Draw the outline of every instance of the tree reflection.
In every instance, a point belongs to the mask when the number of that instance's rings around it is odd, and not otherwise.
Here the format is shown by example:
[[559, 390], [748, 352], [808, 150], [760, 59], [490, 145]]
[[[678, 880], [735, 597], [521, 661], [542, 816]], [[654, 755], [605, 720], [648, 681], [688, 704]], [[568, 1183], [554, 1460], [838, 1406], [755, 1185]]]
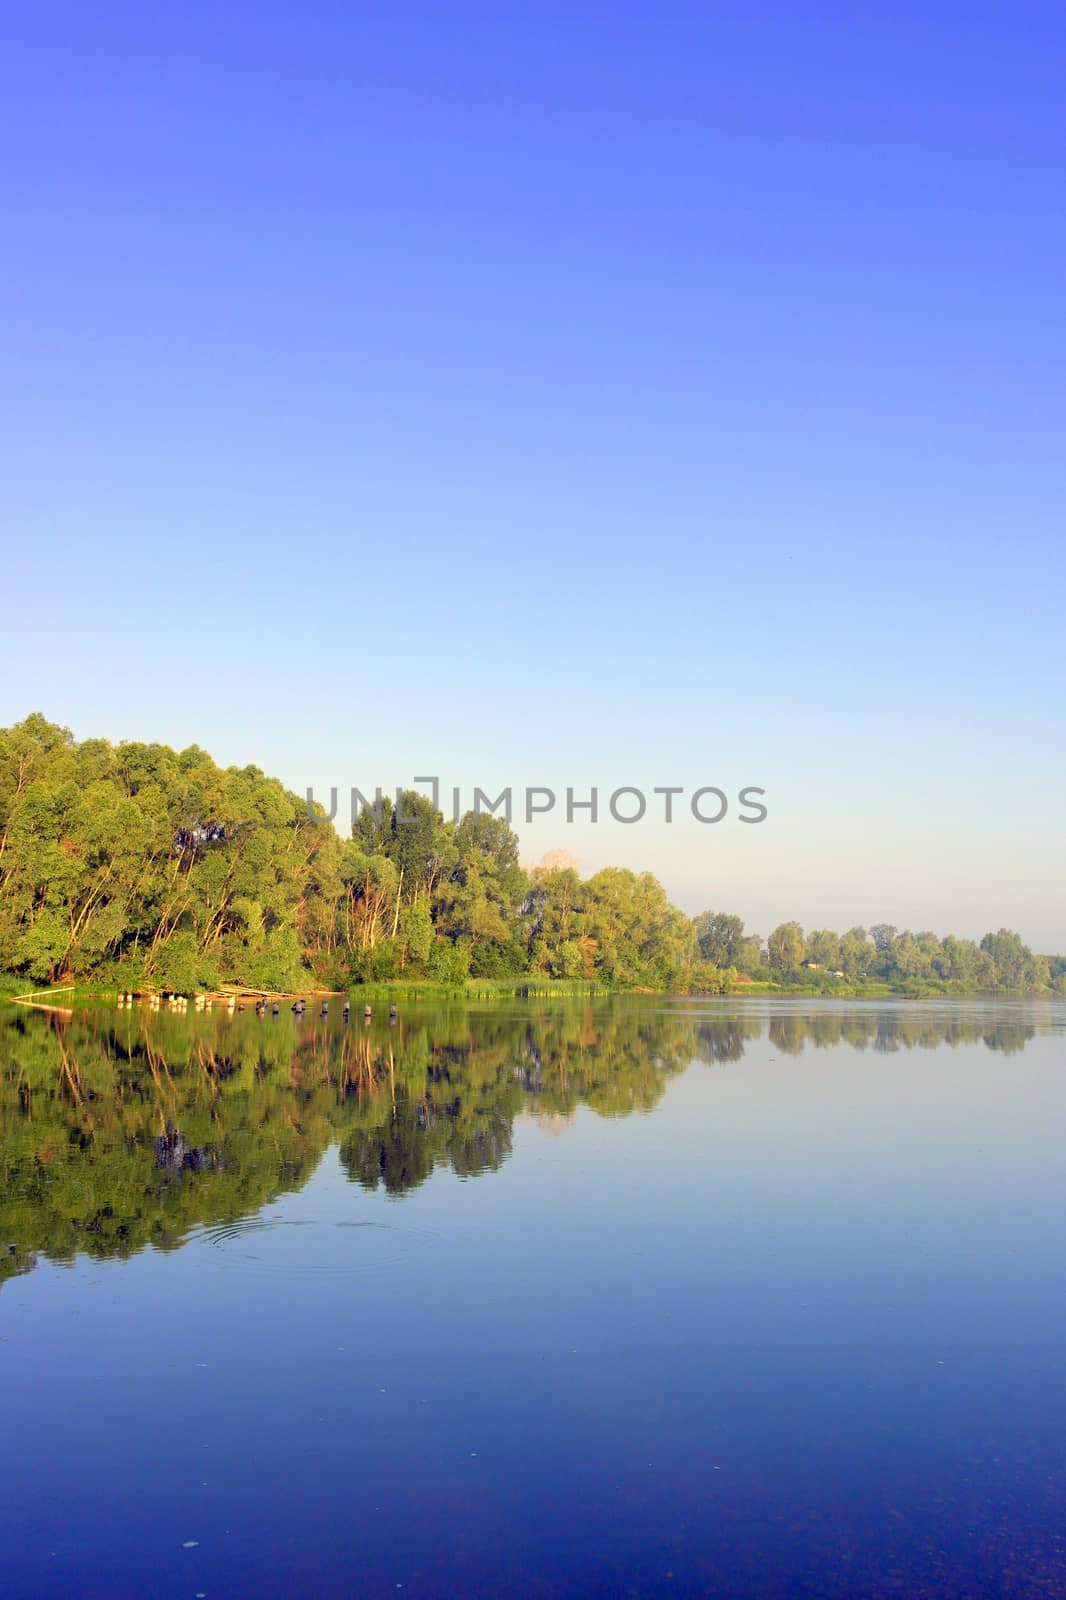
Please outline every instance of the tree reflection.
[[99, 1258], [128, 1256], [146, 1245], [173, 1249], [198, 1225], [237, 1221], [305, 1182], [333, 1143], [352, 1182], [399, 1197], [420, 1185], [439, 1167], [469, 1178], [498, 1169], [510, 1154], [515, 1119], [527, 1111], [554, 1129], [564, 1129], [581, 1105], [606, 1118], [653, 1109], [671, 1077], [695, 1061], [714, 1066], [741, 1061], [747, 1046], [766, 1036], [772, 1054], [842, 1046], [881, 1052], [976, 1043], [1005, 1054], [1022, 1050], [1036, 1033], [1036, 1023], [1016, 1014], [993, 1017], [986, 1010], [817, 1008], [759, 1011], [738, 1005], [620, 998], [600, 1002], [413, 1005], [397, 1024], [344, 1025], [336, 1009], [328, 1018], [178, 1015], [141, 1009], [119, 1013], [89, 1007], [69, 1017], [9, 1010], [0, 1021], [0, 1280], [31, 1267], [38, 1252], [66, 1262], [80, 1252]]

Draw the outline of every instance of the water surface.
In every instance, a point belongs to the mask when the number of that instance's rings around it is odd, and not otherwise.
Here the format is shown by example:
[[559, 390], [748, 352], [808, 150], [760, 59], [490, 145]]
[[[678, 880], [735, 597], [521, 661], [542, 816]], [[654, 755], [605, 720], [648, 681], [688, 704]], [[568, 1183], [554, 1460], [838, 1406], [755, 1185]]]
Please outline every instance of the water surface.
[[86, 1010], [67, 1018], [7, 1007], [0, 1015], [0, 1516], [5, 1594], [23, 1596], [1066, 1595], [1066, 1257], [1063, 1253], [1066, 1007], [1056, 1004], [622, 1001], [404, 1007], [399, 1021], [195, 1016]]

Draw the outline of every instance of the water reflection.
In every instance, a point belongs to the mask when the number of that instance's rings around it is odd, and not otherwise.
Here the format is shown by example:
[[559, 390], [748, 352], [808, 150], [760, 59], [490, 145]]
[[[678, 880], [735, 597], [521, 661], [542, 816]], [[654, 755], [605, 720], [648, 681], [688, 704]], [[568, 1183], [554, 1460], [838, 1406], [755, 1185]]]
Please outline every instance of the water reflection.
[[882, 1052], [979, 1042], [1004, 1054], [1019, 1051], [1051, 1021], [1036, 1007], [768, 1007], [626, 999], [582, 1004], [411, 1007], [396, 1024], [344, 1025], [338, 1006], [328, 1017], [174, 1016], [142, 1010], [119, 1014], [97, 1008], [66, 1016], [9, 1010], [0, 1023], [0, 1280], [31, 1267], [39, 1251], [56, 1260], [130, 1255], [147, 1244], [173, 1248], [197, 1225], [233, 1223], [304, 1183], [333, 1142], [353, 1183], [399, 1196], [420, 1184], [441, 1164], [468, 1178], [497, 1169], [510, 1153], [515, 1117], [533, 1111], [551, 1128], [564, 1129], [579, 1104], [610, 1117], [652, 1110], [671, 1076], [693, 1063], [737, 1063], [756, 1039], [784, 1055], [838, 1046]]

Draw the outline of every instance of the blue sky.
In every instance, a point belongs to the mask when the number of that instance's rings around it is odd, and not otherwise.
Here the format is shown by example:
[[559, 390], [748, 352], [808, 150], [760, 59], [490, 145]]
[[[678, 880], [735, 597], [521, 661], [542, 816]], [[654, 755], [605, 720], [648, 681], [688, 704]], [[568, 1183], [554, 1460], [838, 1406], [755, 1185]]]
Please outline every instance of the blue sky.
[[771, 814], [763, 826], [568, 826], [557, 817], [520, 830], [525, 858], [568, 847], [587, 871], [609, 861], [656, 870], [683, 906], [736, 909], [759, 932], [794, 914], [809, 927], [876, 921], [973, 933], [1007, 922], [1041, 948], [1066, 948], [1061, 715], [1066, 321], [1061, 7], [894, 6], [850, 17], [829, 6], [456, 5], [37, 6], [8, 14], [0, 72], [2, 516], [6, 594], [0, 721], [40, 708], [78, 733], [202, 743], [223, 763], [253, 761], [295, 787], [396, 784], [424, 772], [463, 786], [763, 785]]

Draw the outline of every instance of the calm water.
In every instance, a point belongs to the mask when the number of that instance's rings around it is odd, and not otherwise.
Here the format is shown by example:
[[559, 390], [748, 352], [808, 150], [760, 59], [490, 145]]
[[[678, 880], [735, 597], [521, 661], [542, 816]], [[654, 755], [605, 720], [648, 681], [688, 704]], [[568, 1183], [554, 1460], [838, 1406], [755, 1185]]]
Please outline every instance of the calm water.
[[403, 1009], [400, 1022], [189, 1017], [95, 1010], [62, 1019], [5, 1006], [0, 1019], [0, 1539], [5, 1596], [46, 1596], [1066, 1596], [1066, 1007], [1055, 1005], [626, 1002]]

